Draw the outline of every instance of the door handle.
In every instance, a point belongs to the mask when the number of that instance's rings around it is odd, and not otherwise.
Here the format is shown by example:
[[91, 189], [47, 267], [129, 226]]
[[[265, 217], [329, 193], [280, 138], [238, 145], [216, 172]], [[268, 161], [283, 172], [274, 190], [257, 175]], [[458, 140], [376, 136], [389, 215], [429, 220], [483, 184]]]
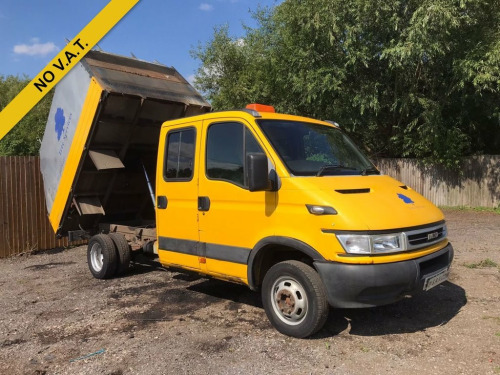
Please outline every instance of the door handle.
[[166, 196], [158, 196], [157, 199], [157, 208], [160, 209], [166, 209], [168, 204], [168, 201]]
[[208, 211], [210, 208], [210, 201], [209, 197], [205, 196], [201, 196], [203, 197], [198, 197], [198, 210], [201, 211]]

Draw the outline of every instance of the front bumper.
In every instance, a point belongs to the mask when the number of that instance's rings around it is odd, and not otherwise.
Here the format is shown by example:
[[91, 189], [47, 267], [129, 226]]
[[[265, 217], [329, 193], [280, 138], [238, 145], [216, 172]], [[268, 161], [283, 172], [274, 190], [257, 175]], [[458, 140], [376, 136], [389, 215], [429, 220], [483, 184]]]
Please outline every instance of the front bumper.
[[419, 258], [406, 261], [392, 263], [361, 265], [332, 262], [314, 262], [314, 265], [319, 273], [326, 288], [329, 303], [332, 307], [345, 308], [373, 307], [392, 303], [401, 299], [406, 295], [411, 295], [423, 289], [425, 279], [450, 265], [455, 254], [450, 242], [446, 247], [432, 254]]

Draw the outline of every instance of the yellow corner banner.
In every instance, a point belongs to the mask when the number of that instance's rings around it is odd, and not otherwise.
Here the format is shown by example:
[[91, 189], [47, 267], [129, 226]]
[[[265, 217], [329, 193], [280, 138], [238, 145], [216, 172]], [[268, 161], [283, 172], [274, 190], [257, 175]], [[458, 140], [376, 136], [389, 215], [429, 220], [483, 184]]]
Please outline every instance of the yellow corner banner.
[[74, 39], [69, 42], [28, 85], [0, 112], [0, 141], [51, 89], [82, 59], [82, 57], [103, 37], [140, 1], [138, 0], [111, 0]]

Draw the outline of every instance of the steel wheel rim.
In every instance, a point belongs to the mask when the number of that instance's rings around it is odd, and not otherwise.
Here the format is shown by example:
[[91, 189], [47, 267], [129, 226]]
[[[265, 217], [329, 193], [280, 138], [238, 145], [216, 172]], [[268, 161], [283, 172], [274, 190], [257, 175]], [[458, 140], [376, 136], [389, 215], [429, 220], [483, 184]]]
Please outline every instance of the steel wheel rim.
[[103, 258], [104, 258], [101, 246], [97, 243], [94, 243], [91, 248], [90, 253], [91, 264], [93, 269], [97, 272], [101, 272], [103, 265]]
[[291, 277], [279, 277], [274, 283], [272, 287], [270, 296], [273, 309], [276, 315], [280, 320], [289, 325], [298, 325], [305, 319], [308, 309], [308, 301], [306, 293], [303, 287], [298, 281]]

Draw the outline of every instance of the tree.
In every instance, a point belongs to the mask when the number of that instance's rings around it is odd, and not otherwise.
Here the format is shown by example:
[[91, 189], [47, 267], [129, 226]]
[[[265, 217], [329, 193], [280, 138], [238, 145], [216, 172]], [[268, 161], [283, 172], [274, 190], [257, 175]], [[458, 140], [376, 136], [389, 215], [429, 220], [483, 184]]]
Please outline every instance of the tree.
[[461, 156], [476, 153], [498, 153], [500, 146], [500, 0], [402, 0], [390, 1], [368, 0], [288, 0], [273, 8], [259, 9], [254, 15], [259, 25], [255, 28], [247, 28], [243, 37], [230, 37], [226, 26], [216, 29], [211, 40], [192, 52], [201, 62], [195, 81], [196, 87], [207, 95], [215, 109], [239, 108], [252, 101], [273, 104], [279, 111], [335, 120], [374, 157], [415, 157], [457, 168]]
[[[0, 141], [0, 156], [17, 155], [38, 155], [40, 146], [50, 109], [53, 94], [52, 90]], [[30, 82], [28, 77], [0, 76], [0, 111]]]

